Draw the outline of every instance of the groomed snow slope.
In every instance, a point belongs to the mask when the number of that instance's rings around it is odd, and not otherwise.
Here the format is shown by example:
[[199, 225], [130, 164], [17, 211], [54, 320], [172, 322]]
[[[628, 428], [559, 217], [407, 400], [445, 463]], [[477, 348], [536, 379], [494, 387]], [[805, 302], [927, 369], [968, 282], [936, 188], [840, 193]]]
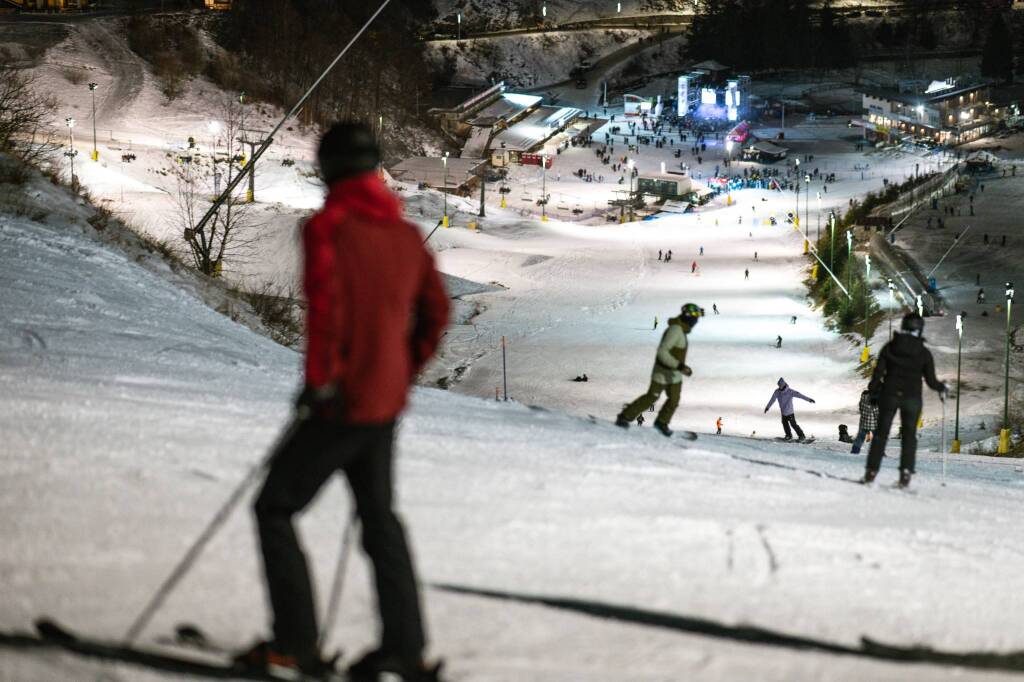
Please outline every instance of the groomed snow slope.
[[[421, 388], [401, 426], [398, 486], [421, 572], [434, 651], [449, 656], [454, 680], [879, 680], [1010, 679], [1010, 674], [941, 666], [896, 664], [858, 654], [862, 634], [896, 643], [999, 652], [1024, 649], [1018, 618], [1024, 603], [1024, 565], [1019, 520], [1024, 478], [1014, 464], [979, 457], [951, 460], [947, 487], [940, 487], [938, 460], [924, 457], [913, 495], [851, 484], [863, 461], [835, 450], [711, 436], [685, 448], [650, 432], [631, 433], [544, 411]], [[43, 224], [9, 214], [0, 216], [0, 536], [0, 632], [26, 631], [38, 614], [50, 614], [96, 636], [118, 637], [184, 549], [284, 425], [298, 379], [299, 357], [206, 308], [124, 254], [98, 244], [82, 221], [85, 209], [41, 184], [60, 219]], [[150, 647], [179, 620], [194, 620], [227, 644], [240, 646], [265, 631], [265, 611], [249, 515], [238, 513], [141, 639]], [[61, 653], [10, 648], [0, 636], [0, 679], [24, 682], [77, 679], [155, 680], [173, 678], [124, 665], [102, 664]], [[327, 579], [347, 513], [347, 494], [333, 482], [301, 523], [321, 586]], [[681, 616], [659, 628], [585, 615], [567, 609], [454, 593], [439, 584], [620, 605]], [[344, 618], [329, 640], [352, 654], [373, 642], [375, 626], [365, 564], [352, 564], [342, 609]], [[850, 655], [739, 642], [741, 624], [851, 647]]]

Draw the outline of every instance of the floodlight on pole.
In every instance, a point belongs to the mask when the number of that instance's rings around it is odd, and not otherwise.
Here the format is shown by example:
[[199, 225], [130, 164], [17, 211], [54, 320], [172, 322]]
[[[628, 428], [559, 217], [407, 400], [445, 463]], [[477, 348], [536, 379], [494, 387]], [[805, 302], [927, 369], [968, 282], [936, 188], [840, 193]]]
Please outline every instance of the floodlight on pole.
[[69, 150], [66, 154], [70, 160], [70, 167], [72, 188], [75, 184], [74, 161], [74, 157], [76, 153], [74, 149], [73, 134], [73, 128], [75, 124], [75, 119], [72, 117], [68, 117], [64, 120], [69, 131]]
[[966, 313], [962, 312], [956, 316], [956, 330], [958, 334], [957, 369], [956, 397], [954, 438], [952, 444], [951, 451], [954, 453], [960, 453], [959, 424], [960, 404], [961, 382], [961, 362], [962, 352], [963, 322]]
[[627, 164], [630, 177], [629, 203], [630, 211], [630, 220], [631, 222], [635, 219], [634, 210], [634, 198], [633, 181], [635, 162], [633, 159], [628, 159]]
[[617, 13], [621, 13], [621, 2], [617, 2]]
[[865, 254], [865, 306], [864, 310], [865, 314], [864, 325], [864, 346], [861, 357], [861, 362], [867, 362], [870, 356], [869, 341], [868, 335], [869, 317], [869, 307], [871, 291], [870, 285], [871, 267], [871, 263], [870, 254]]
[[461, 22], [462, 24], [461, 16], [461, 12], [457, 12], [457, 40], [461, 40]]
[[98, 160], [97, 135], [96, 130], [96, 117], [95, 94], [98, 84], [94, 82], [90, 82], [88, 85], [91, 95], [92, 101], [92, 116], [93, 138], [93, 144], [92, 159], [94, 162]]
[[847, 229], [846, 236], [848, 247], [848, 262], [847, 267], [848, 281], [847, 285], [848, 291], [852, 286], [852, 269], [851, 265], [852, 255], [852, 230]]
[[545, 3], [542, 7], [542, 15], [546, 20], [547, 14], [547, 8]]
[[1004, 400], [1003, 426], [1000, 432], [997, 454], [1007, 454], [1009, 450], [1010, 433], [1009, 418], [1009, 379], [1012, 303], [1015, 291], [1012, 282], [1007, 282], [1005, 286], [1007, 317], [1005, 351]]
[[541, 154], [542, 178], [542, 196], [541, 200], [542, 212], [541, 221], [547, 221], [546, 210], [547, 201], [548, 199], [546, 191], [546, 180], [547, 158], [546, 154]]
[[448, 177], [448, 167], [447, 163], [449, 155], [449, 152], [445, 151], [443, 155], [442, 160], [444, 171], [444, 181], [443, 194], [444, 204], [442, 224], [445, 228], [449, 228], [449, 219], [447, 211], [447, 199]]

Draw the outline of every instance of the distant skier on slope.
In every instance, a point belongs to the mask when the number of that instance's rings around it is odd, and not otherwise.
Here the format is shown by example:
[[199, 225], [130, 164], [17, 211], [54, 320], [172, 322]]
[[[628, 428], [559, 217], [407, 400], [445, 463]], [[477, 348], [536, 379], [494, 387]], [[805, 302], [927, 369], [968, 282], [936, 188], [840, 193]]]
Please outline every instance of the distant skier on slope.
[[306, 386], [297, 400], [297, 424], [274, 458], [254, 507], [273, 619], [274, 638], [238, 656], [236, 662], [255, 672], [284, 668], [297, 677], [322, 674], [331, 665], [320, 658], [315, 604], [307, 565], [292, 522], [336, 471], [344, 472], [352, 489], [364, 547], [373, 566], [382, 628], [380, 645], [349, 668], [352, 679], [376, 680], [381, 673], [393, 673], [406, 682], [438, 681], [438, 668], [422, 661], [425, 640], [415, 573], [401, 522], [394, 512], [392, 500], [392, 466], [395, 423], [404, 408], [412, 380], [436, 350], [449, 316], [447, 293], [417, 228], [403, 220], [400, 202], [377, 175], [381, 155], [373, 133], [362, 124], [340, 123], [325, 132], [318, 150], [320, 169], [330, 189], [324, 207], [306, 223], [302, 235], [305, 255], [304, 288], [308, 302], [305, 371]]
[[692, 375], [692, 370], [684, 363], [688, 346], [687, 336], [703, 315], [703, 310], [695, 304], [688, 303], [683, 306], [679, 316], [669, 319], [667, 328], [658, 347], [649, 387], [647, 392], [625, 407], [617, 417], [615, 424], [623, 428], [628, 428], [638, 415], [655, 404], [663, 391], [668, 397], [654, 423], [654, 427], [666, 437], [672, 434], [669, 424], [679, 403], [683, 377]]
[[793, 405], [793, 399], [798, 398], [813, 404], [814, 400], [798, 392], [789, 386], [784, 379], [780, 377], [777, 383], [778, 386], [764, 410], [766, 414], [774, 403], [778, 401], [786, 441], [792, 440], [791, 426], [795, 431], [800, 442], [806, 441], [804, 433], [796, 421]]
[[884, 454], [890, 430], [897, 411], [899, 411], [902, 430], [899, 487], [907, 487], [915, 470], [917, 438], [916, 432], [922, 406], [922, 380], [944, 400], [949, 387], [936, 378], [932, 353], [925, 347], [922, 335], [925, 320], [913, 311], [904, 316], [900, 331], [882, 348], [868, 388], [872, 399], [879, 404], [878, 427], [870, 448], [863, 483], [870, 483], [875, 479]]

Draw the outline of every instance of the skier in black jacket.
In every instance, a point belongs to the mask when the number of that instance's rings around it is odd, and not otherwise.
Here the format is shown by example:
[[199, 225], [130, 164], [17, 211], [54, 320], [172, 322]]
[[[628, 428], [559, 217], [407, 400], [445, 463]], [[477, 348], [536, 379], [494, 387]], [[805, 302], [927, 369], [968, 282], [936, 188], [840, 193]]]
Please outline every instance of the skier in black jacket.
[[868, 455], [865, 474], [862, 482], [869, 483], [876, 477], [885, 449], [889, 433], [897, 411], [899, 411], [902, 427], [902, 435], [899, 485], [906, 488], [915, 469], [917, 437], [916, 432], [922, 406], [922, 378], [944, 401], [948, 386], [935, 377], [934, 361], [921, 336], [924, 325], [924, 319], [916, 313], [909, 313], [902, 319], [901, 330], [881, 351], [868, 389], [872, 399], [879, 404], [878, 427]]

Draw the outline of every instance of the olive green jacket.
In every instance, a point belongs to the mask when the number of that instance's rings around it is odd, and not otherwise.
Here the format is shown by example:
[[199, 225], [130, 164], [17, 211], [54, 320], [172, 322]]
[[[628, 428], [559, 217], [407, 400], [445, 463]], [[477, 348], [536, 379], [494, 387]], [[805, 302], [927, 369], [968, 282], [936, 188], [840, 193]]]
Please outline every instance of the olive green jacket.
[[689, 369], [685, 365], [687, 346], [687, 334], [688, 330], [684, 325], [680, 316], [670, 319], [663, 335], [657, 351], [656, 358], [652, 372], [652, 382], [662, 384], [676, 384], [682, 382], [684, 374], [689, 375]]

